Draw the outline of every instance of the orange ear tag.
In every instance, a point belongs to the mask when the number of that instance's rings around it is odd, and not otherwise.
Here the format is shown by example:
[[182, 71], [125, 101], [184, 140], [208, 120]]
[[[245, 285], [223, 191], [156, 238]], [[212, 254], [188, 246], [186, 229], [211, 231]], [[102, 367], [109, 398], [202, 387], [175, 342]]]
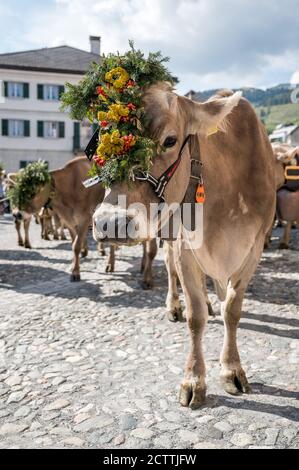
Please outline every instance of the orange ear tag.
[[196, 192], [196, 194], [195, 198], [197, 203], [204, 203], [205, 201], [205, 194], [204, 185], [202, 184], [198, 184]]

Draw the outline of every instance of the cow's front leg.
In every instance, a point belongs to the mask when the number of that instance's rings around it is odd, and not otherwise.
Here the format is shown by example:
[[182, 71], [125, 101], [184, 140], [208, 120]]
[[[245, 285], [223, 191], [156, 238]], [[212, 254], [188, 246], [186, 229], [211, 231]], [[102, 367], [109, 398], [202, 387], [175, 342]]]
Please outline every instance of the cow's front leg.
[[29, 238], [29, 228], [31, 220], [31, 216], [27, 218], [26, 218], [23, 223], [24, 223], [25, 240], [24, 243], [25, 248], [31, 249], [31, 246]]
[[245, 393], [251, 391], [244, 371], [241, 365], [237, 344], [237, 329], [241, 315], [242, 304], [245, 291], [257, 267], [263, 249], [265, 236], [261, 233], [257, 239], [245, 263], [242, 264], [240, 271], [234, 274], [229, 282], [225, 301], [221, 305], [221, 311], [224, 322], [224, 340], [223, 347], [220, 359], [221, 367], [221, 380], [224, 390], [231, 394], [237, 394], [241, 392]]
[[231, 394], [237, 394], [241, 392], [245, 393], [250, 390], [246, 375], [241, 365], [237, 344], [237, 328], [239, 323], [244, 293], [244, 289], [239, 289], [235, 290], [229, 282], [226, 299], [221, 305], [221, 311], [224, 323], [224, 340], [223, 347], [220, 359], [221, 365], [221, 379], [222, 385], [225, 391]]
[[169, 320], [174, 322], [179, 321], [184, 321], [185, 319], [182, 312], [182, 307], [179, 300], [179, 296], [177, 287], [177, 283], [178, 279], [177, 272], [175, 267], [173, 251], [173, 243], [164, 241], [163, 247], [165, 263], [168, 275], [168, 291], [166, 301], [167, 315]]
[[182, 249], [180, 241], [174, 242], [174, 256], [176, 269], [180, 280], [185, 297], [186, 303], [186, 317], [190, 335], [190, 350], [187, 361], [184, 379], [181, 385], [179, 400], [182, 406], [188, 406], [192, 409], [196, 409], [204, 403], [206, 394], [205, 371], [205, 366], [202, 346], [204, 330], [208, 317], [208, 311], [205, 294], [204, 276], [197, 263], [192, 250]]
[[21, 234], [21, 221], [17, 219], [15, 219], [15, 226], [17, 233], [18, 241], [18, 245], [20, 246], [24, 246], [24, 244]]

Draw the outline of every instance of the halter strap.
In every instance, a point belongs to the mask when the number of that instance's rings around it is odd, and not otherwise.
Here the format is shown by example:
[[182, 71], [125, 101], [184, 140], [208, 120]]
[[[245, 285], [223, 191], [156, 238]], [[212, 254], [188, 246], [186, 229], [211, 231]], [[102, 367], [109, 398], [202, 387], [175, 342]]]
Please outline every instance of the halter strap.
[[139, 171], [134, 174], [134, 179], [141, 181], [148, 181], [152, 186], [156, 195], [160, 199], [165, 203], [164, 192], [167, 185], [177, 169], [181, 161], [183, 151], [186, 145], [190, 138], [190, 133], [185, 139], [182, 144], [178, 157], [157, 180], [154, 176], [147, 172]]

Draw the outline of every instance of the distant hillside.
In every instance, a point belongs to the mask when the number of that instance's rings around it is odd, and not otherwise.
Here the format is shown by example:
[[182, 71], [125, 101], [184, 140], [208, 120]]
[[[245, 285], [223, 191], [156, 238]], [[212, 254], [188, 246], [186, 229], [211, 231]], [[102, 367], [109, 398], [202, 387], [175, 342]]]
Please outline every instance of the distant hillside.
[[286, 125], [297, 124], [299, 125], [299, 104], [285, 104], [273, 106], [263, 107], [256, 107], [257, 113], [266, 126], [268, 132], [271, 133], [278, 124], [282, 123]]
[[[277, 124], [299, 124], [299, 104], [295, 104], [291, 103], [290, 97], [293, 87], [287, 83], [285, 84], [281, 84], [264, 90], [257, 88], [244, 87], [239, 89], [243, 92], [243, 96], [249, 100], [255, 107], [259, 116], [266, 126], [269, 133], [273, 131]], [[192, 98], [198, 101], [205, 101], [217, 92], [220, 89], [212, 89], [203, 91], [192, 93]]]
[[[257, 88], [244, 87], [239, 89], [235, 89], [234, 91], [240, 90], [243, 92], [243, 96], [249, 100], [254, 106], [272, 106], [291, 103], [290, 97], [293, 87], [289, 84], [281, 84], [264, 90]], [[203, 101], [209, 98], [220, 89], [212, 89], [204, 91], [195, 92], [194, 99], [199, 101]]]

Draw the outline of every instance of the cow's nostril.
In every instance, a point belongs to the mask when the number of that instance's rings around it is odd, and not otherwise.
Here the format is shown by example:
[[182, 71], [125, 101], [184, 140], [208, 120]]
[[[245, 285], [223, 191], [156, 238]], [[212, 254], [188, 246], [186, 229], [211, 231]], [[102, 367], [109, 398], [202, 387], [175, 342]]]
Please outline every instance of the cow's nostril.
[[107, 230], [108, 225], [106, 221], [103, 225], [103, 230], [106, 231], [107, 231]]

